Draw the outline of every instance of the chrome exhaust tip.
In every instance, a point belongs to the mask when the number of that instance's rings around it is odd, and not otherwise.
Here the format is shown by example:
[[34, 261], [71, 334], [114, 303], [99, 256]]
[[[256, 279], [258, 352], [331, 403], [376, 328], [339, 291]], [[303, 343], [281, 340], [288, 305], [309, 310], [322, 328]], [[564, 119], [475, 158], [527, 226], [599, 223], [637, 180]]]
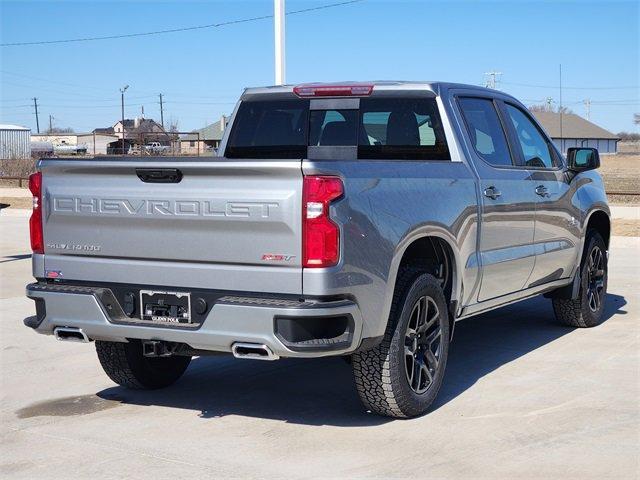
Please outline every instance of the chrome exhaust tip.
[[89, 343], [90, 340], [83, 330], [78, 328], [72, 327], [56, 327], [54, 330], [54, 335], [57, 340], [62, 341], [67, 341], [85, 343]]
[[274, 353], [268, 346], [263, 344], [237, 342], [232, 345], [232, 352], [235, 358], [266, 360], [270, 361], [279, 359], [279, 356]]

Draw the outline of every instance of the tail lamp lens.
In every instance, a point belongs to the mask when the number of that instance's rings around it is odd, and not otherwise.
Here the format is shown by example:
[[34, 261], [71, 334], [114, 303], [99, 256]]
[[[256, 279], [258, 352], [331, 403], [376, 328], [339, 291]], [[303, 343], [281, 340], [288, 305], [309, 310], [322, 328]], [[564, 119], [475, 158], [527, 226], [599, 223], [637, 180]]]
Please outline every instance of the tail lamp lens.
[[33, 196], [33, 208], [29, 223], [30, 229], [30, 239], [32, 251], [39, 254], [44, 253], [43, 231], [42, 216], [42, 176], [41, 172], [37, 172], [29, 176], [29, 188]]
[[330, 219], [329, 210], [330, 203], [340, 197], [344, 192], [342, 182], [339, 177], [325, 176], [305, 176], [303, 187], [303, 266], [309, 268], [318, 268], [332, 266], [338, 264], [340, 253], [340, 231], [338, 226]]

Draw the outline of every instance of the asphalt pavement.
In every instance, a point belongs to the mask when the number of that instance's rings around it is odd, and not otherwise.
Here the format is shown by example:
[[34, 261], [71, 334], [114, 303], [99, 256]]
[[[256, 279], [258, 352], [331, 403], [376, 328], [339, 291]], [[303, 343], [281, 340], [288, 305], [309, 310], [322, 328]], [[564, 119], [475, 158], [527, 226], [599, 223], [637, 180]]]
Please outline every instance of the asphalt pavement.
[[24, 285], [32, 280], [26, 216], [0, 214], [0, 477], [5, 478], [133, 478], [138, 479], [261, 478], [564, 478], [640, 478], [640, 238], [614, 236], [611, 247], [609, 288], [604, 324], [592, 329], [570, 329], [555, 323], [549, 301], [540, 297], [458, 323], [442, 390], [431, 412], [415, 420], [388, 420], [364, 411], [355, 392], [350, 366], [341, 359], [258, 361], [221, 357], [195, 358], [184, 377], [171, 388], [150, 392], [131, 392], [113, 384], [100, 369], [92, 344], [68, 344], [35, 333], [22, 325], [22, 319], [34, 313], [33, 303], [24, 297]]

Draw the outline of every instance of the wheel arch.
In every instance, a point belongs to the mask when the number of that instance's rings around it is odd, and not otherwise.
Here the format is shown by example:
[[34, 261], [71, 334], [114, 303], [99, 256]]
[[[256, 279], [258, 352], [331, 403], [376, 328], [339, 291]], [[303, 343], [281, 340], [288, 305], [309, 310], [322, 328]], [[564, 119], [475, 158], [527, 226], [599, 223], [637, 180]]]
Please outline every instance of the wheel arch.
[[611, 220], [609, 214], [603, 210], [596, 209], [592, 211], [589, 215], [585, 226], [584, 237], [586, 240], [586, 235], [589, 230], [592, 229], [596, 230], [602, 237], [605, 242], [607, 249], [609, 249], [611, 230]]
[[387, 321], [394, 293], [396, 289], [399, 271], [406, 267], [416, 267], [417, 272], [423, 271], [434, 274], [438, 278], [437, 269], [441, 265], [445, 265], [446, 276], [443, 280], [445, 296], [449, 308], [450, 330], [452, 336], [456, 311], [460, 302], [462, 291], [461, 276], [461, 263], [455, 240], [449, 232], [443, 229], [432, 228], [416, 231], [406, 237], [399, 243], [392, 261], [388, 279], [388, 286], [385, 301], [385, 317]]

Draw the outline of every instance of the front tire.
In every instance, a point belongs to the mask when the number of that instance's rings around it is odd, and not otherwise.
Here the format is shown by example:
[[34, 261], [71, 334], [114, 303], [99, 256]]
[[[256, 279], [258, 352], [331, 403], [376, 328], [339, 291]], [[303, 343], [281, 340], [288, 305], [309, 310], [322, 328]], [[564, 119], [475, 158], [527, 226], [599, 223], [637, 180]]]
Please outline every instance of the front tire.
[[419, 273], [414, 270], [406, 270], [399, 275], [386, 331], [382, 342], [372, 349], [356, 353], [352, 357], [352, 362], [356, 386], [361, 399], [367, 409], [381, 415], [397, 418], [405, 418], [417, 416], [426, 412], [435, 399], [441, 386], [447, 361], [449, 346], [449, 322], [447, 305], [440, 282], [433, 275]]
[[101, 341], [94, 341], [99, 361], [105, 372], [115, 383], [130, 389], [157, 389], [166, 387], [176, 382], [182, 375], [191, 361], [191, 356], [147, 357], [143, 356], [142, 344], [141, 340], [129, 340], [129, 343]]
[[602, 320], [607, 287], [608, 270], [606, 245], [601, 235], [596, 230], [590, 230], [587, 234], [584, 252], [580, 268], [581, 278], [578, 296], [574, 299], [565, 299], [559, 298], [553, 299], [553, 307], [555, 315], [558, 321], [567, 326], [585, 328], [597, 326]]

